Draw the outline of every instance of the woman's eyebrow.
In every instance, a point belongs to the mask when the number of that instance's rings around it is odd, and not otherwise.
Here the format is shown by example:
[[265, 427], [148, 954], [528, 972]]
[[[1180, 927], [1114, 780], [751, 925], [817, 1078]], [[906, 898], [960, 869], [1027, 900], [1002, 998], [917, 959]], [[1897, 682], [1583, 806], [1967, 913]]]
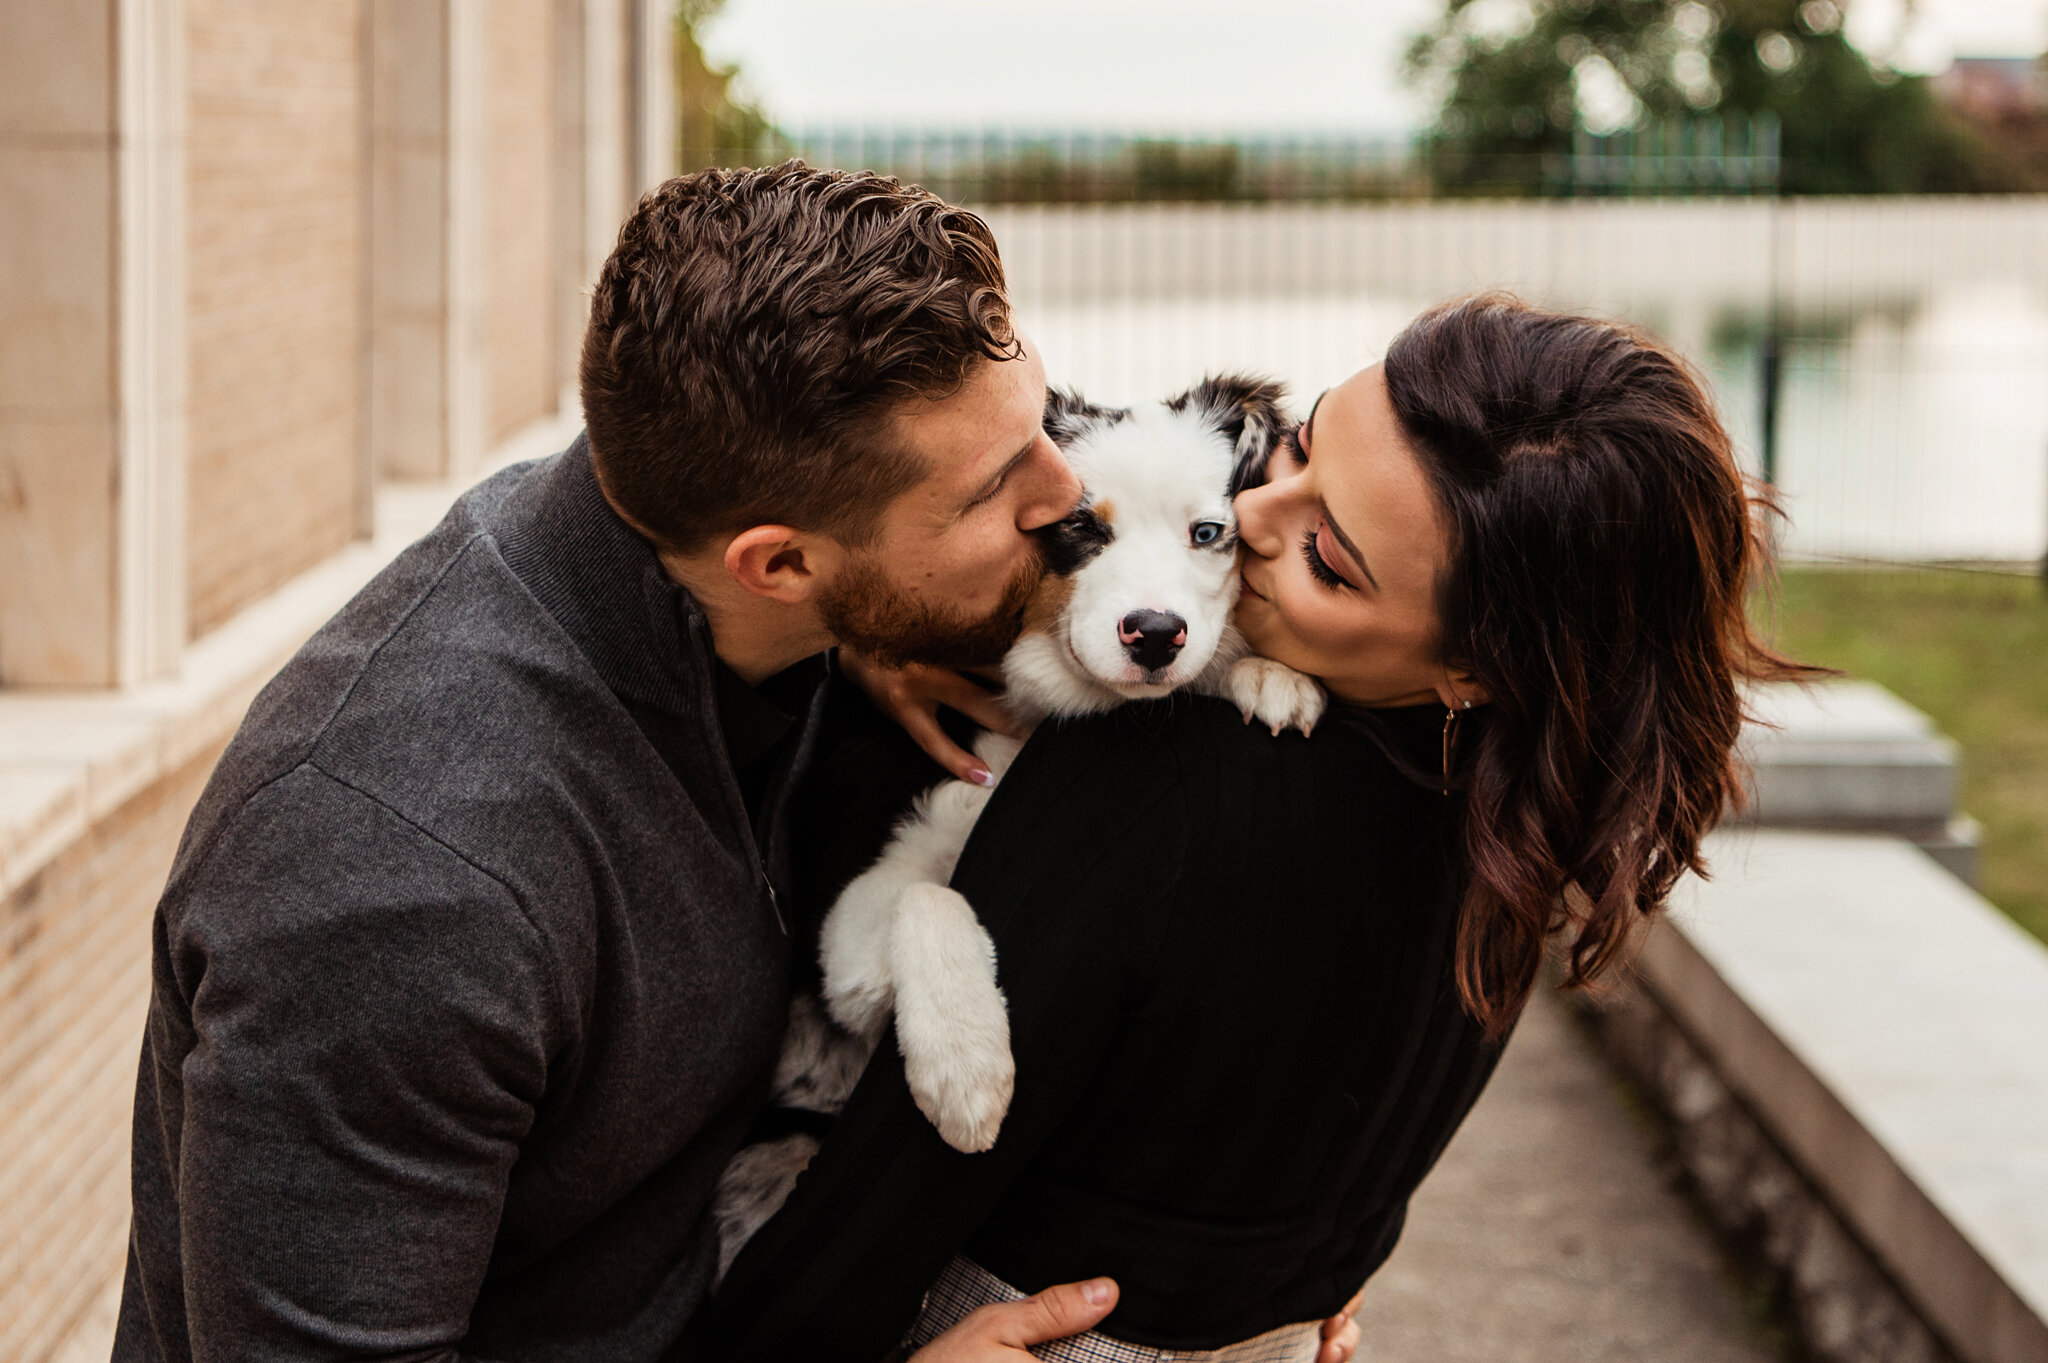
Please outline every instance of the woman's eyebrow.
[[1321, 508], [1323, 520], [1346, 553], [1356, 562], [1367, 579], [1377, 591], [1378, 584], [1361, 552], [1355, 543], [1332, 516], [1326, 503], [1322, 503]]
[[1303, 423], [1300, 439], [1306, 444], [1312, 444], [1313, 426], [1314, 419], [1321, 402], [1330, 390], [1325, 388], [1318, 396], [1308, 416]]

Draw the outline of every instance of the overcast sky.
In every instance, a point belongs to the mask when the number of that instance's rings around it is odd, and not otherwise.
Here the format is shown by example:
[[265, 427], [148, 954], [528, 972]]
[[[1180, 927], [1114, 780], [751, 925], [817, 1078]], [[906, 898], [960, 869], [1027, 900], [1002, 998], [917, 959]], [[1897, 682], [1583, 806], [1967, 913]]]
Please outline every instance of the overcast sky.
[[[1428, 116], [1396, 76], [1407, 40], [1439, 11], [1440, 0], [930, 0], [731, 0], [706, 37], [713, 59], [740, 64], [748, 90], [784, 125], [839, 123], [1093, 127], [1160, 131], [1308, 129], [1401, 132]], [[1935, 71], [1955, 55], [2033, 55], [2048, 47], [2048, 0], [1920, 0], [1913, 30], [1898, 32], [1904, 0], [1851, 0], [1850, 29], [1867, 46], [1896, 46], [1902, 67]]]

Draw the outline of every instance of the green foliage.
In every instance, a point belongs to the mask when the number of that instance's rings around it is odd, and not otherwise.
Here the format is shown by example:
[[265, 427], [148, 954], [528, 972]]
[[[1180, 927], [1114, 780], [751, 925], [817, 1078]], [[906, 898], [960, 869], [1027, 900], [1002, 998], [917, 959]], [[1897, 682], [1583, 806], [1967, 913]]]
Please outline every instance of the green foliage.
[[1545, 160], [1570, 152], [1575, 132], [1605, 133], [1682, 118], [1717, 114], [1774, 115], [1783, 126], [1781, 187], [1794, 193], [1899, 193], [2002, 188], [1998, 160], [1965, 123], [1937, 102], [1927, 80], [1876, 66], [1844, 39], [1836, 0], [1448, 0], [1442, 18], [1412, 44], [1406, 66], [1411, 79], [1443, 97], [1430, 142], [1445, 187], [1533, 192], [1542, 185]]
[[732, 88], [738, 68], [711, 66], [697, 38], [702, 26], [721, 10], [726, 0], [680, 0], [675, 11], [674, 73], [681, 171], [687, 172], [705, 167], [768, 164], [787, 156], [787, 147], [769, 118], [755, 105], [734, 95]]
[[1239, 174], [1239, 149], [1233, 144], [1184, 144], [1168, 141], [1145, 140], [1133, 146], [1134, 197], [1143, 200], [1217, 201], [1235, 197]]

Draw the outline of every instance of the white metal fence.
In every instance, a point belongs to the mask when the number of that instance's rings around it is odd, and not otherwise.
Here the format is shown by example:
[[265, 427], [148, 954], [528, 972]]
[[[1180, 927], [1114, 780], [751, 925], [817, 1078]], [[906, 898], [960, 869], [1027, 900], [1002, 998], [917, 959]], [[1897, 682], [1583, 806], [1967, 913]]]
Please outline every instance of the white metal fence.
[[1434, 300], [1504, 286], [1536, 302], [1630, 319], [1671, 340], [1707, 372], [1745, 456], [1761, 466], [1762, 346], [1774, 329], [1782, 341], [1775, 472], [1791, 513], [1790, 555], [1901, 560], [2029, 560], [2048, 550], [2048, 197], [1931, 199], [1426, 201], [1367, 204], [1150, 205], [989, 207], [1022, 320], [1046, 354], [1053, 379], [1114, 402], [1168, 393], [1211, 371], [1244, 366], [1282, 377], [1303, 398], [1377, 358], [1400, 325]]

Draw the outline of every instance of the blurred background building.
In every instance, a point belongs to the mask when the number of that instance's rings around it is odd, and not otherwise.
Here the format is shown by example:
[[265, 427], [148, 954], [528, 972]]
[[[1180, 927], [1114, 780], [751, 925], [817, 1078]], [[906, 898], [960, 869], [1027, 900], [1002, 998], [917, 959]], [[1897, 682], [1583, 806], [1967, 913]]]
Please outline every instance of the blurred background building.
[[672, 16], [654, 0], [8, 0], [0, 6], [0, 693], [42, 709], [0, 708], [0, 1359], [37, 1363], [51, 1357], [118, 1277], [127, 1235], [126, 1118], [148, 982], [148, 917], [185, 815], [267, 660], [304, 621], [270, 644], [250, 642], [281, 590], [362, 557], [376, 532], [379, 483], [467, 481], [523, 433], [570, 409], [586, 287], [638, 192], [674, 170]]
[[[1785, 505], [1783, 586], [1759, 605], [1789, 650], [1887, 684], [1940, 725], [1875, 692], [1827, 713], [1785, 710], [1783, 742], [1759, 750], [1766, 804], [1803, 823], [1904, 837], [1975, 878], [2009, 929], [2048, 938], [2048, 73], [2048, 0], [1042, 0], [1029, 9], [945, 0], [0, 0], [0, 1360], [103, 1357], [127, 1226], [126, 1129], [148, 978], [149, 918], [186, 813], [252, 694], [310, 631], [485, 469], [561, 446], [578, 426], [573, 380], [587, 287], [637, 194], [679, 168], [806, 159], [903, 175], [984, 211], [996, 227], [1020, 315], [1057, 381], [1113, 403], [1160, 395], [1228, 366], [1280, 376], [1300, 403], [1372, 359], [1421, 307], [1482, 287], [1627, 319], [1675, 343], [1713, 383], [1742, 458]], [[1934, 1176], [1888, 1146], [1858, 1163], [1876, 1182], [1835, 1186], [1808, 1140], [1833, 1101], [1862, 1140], [1853, 1069], [1811, 1058], [1799, 1019], [1768, 1013], [1769, 1074], [1828, 1073], [1834, 1097], [1748, 1087], [1714, 1033], [1734, 1005], [1688, 1014], [1679, 979], [1723, 980], [1688, 956], [1651, 961], [1653, 1008], [1609, 1016], [1626, 1068], [1672, 1123], [1657, 1166], [1593, 1070], [1515, 1070], [1442, 1176], [1378, 1298], [1472, 1312], [1458, 1337], [1383, 1313], [1384, 1358], [1931, 1359], [2047, 1358], [2047, 1221], [2048, 1085], [1976, 1075], [1960, 1057], [1999, 1055], [1984, 1017], [1959, 1017], [1944, 1072], [2030, 1133], [1967, 1166], [1992, 1221], [1955, 1214], [1977, 1260], [1893, 1223]], [[1715, 1250], [1649, 1251], [1626, 1230], [1679, 1164], [1711, 1218], [1763, 1262], [1756, 1328], [1719, 1325]], [[1983, 902], [1876, 854], [1825, 863], [1863, 904], [1904, 885], [1931, 925]], [[1518, 1212], [1564, 1271], [1532, 1279], [1502, 1221], [1472, 1219], [1461, 1242], [1457, 1190]], [[1971, 961], [1955, 978], [2000, 980], [2001, 1027], [2048, 1000], [2027, 956], [2013, 977]], [[1479, 1245], [1505, 1255], [1466, 1298], [1445, 1284]], [[1793, 972], [1793, 997], [1830, 999], [1815, 1036], [1857, 1009]], [[1564, 1035], [1538, 1018], [1523, 1053], [1567, 1057]], [[1557, 1158], [1531, 1159], [1526, 1140], [1548, 1121]]]

